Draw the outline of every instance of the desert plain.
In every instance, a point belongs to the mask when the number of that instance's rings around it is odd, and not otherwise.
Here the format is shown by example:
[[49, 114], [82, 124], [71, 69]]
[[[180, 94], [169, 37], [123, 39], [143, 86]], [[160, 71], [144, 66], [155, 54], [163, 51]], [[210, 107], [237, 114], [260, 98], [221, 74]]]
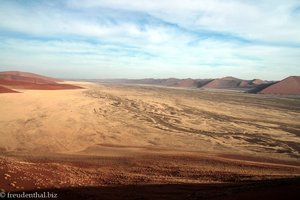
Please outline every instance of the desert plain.
[[288, 96], [253, 94], [227, 90], [177, 88], [148, 85], [112, 84], [69, 81], [65, 83], [79, 86], [83, 89], [67, 90], [30, 90], [18, 89], [18, 93], [4, 93], [0, 95], [0, 189], [6, 192], [37, 191], [56, 191], [61, 198], [80, 199], [238, 199], [251, 199], [266, 195], [279, 197], [299, 194], [300, 158], [300, 98], [296, 96]]

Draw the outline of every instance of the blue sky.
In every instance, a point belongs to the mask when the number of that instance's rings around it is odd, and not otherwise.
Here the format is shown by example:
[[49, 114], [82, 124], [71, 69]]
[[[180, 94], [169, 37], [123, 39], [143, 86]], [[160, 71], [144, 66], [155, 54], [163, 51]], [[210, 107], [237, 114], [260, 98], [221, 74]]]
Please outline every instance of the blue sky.
[[28, 71], [63, 78], [166, 78], [170, 77], [185, 78], [213, 78], [227, 76], [233, 76], [246, 79], [259, 78], [263, 79], [276, 80], [292, 75], [300, 75], [300, 0], [294, 0], [171, 0], [64, 0], [31, 0], [0, 0], [0, 70], [13, 70]]

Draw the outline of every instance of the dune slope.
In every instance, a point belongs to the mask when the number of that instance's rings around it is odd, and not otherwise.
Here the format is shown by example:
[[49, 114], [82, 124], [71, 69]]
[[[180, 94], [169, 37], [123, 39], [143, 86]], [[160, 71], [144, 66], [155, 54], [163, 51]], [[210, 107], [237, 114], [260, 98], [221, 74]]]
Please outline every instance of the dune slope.
[[51, 90], [72, 89], [77, 89], [82, 88], [74, 85], [57, 83], [57, 81], [61, 81], [61, 80], [48, 77], [26, 72], [8, 71], [4, 71], [6, 72], [0, 72], [0, 85], [8, 87], [14, 89], [24, 89], [45, 90]]
[[300, 76], [291, 76], [281, 81], [266, 88], [259, 92], [261, 94], [272, 94], [291, 95], [300, 95]]
[[18, 93], [18, 92], [2, 86], [0, 86], [0, 93]]

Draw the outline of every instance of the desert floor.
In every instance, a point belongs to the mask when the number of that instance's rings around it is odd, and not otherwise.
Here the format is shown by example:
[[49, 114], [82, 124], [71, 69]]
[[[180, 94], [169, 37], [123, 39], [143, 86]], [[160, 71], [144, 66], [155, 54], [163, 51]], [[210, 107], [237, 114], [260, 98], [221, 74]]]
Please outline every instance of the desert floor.
[[22, 93], [0, 94], [0, 189], [7, 192], [22, 191], [56, 191], [60, 197], [73, 199], [77, 197], [111, 199], [166, 199], [235, 198], [252, 199], [267, 194], [277, 197], [291, 195], [299, 195], [300, 187], [300, 98], [248, 94], [230, 91], [170, 88], [138, 85], [120, 85], [71, 82], [86, 89], [45, 91], [41, 90], [17, 90]]

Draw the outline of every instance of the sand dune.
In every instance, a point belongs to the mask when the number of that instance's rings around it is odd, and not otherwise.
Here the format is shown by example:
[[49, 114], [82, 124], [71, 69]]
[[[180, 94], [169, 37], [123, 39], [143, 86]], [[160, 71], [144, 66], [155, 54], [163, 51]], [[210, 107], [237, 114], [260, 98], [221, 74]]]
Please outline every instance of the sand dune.
[[8, 71], [4, 72], [0, 72], [0, 85], [2, 85], [8, 87], [12, 89], [24, 89], [45, 90], [51, 90], [72, 89], [80, 89], [81, 87], [73, 85], [57, 83], [57, 81], [61, 81], [61, 80], [48, 77], [35, 74], [31, 73], [23, 72], [11, 71]]
[[181, 79], [183, 80], [179, 80], [177, 84], [174, 86], [183, 87], [195, 87], [197, 86], [197, 82], [195, 80], [191, 79]]
[[231, 89], [247, 91], [255, 88], [258, 86], [270, 83], [270, 81], [264, 81], [259, 79], [247, 80], [243, 80], [229, 76], [224, 78], [214, 79], [193, 79], [189, 78], [185, 79], [170, 78], [166, 79], [155, 79], [151, 78], [145, 79], [113, 79], [105, 80], [92, 79], [87, 81], [95, 82], [106, 83], [129, 84], [155, 85], [173, 87], [194, 88], [217, 89]]
[[[205, 88], [238, 88], [240, 85], [242, 81], [243, 80], [232, 77], [223, 77], [225, 78], [217, 79], [216, 79], [203, 86]], [[244, 84], [245, 83], [241, 84], [244, 85]]]
[[47, 83], [52, 83], [59, 82], [63, 81], [60, 79], [58, 79], [50, 77], [40, 75], [32, 73], [27, 72], [13, 71], [2, 71], [4, 72], [0, 72], [0, 77], [5, 76], [14, 80], [21, 80], [25, 77], [26, 78], [37, 79], [41, 80], [48, 81]]
[[268, 83], [268, 81], [266, 81], [259, 79], [253, 79], [251, 82], [252, 84], [257, 85]]
[[0, 87], [0, 93], [17, 93], [17, 91], [12, 90], [8, 88], [1, 86]]
[[287, 78], [260, 91], [259, 93], [262, 94], [272, 94], [291, 95], [300, 95], [300, 76], [291, 76]]

